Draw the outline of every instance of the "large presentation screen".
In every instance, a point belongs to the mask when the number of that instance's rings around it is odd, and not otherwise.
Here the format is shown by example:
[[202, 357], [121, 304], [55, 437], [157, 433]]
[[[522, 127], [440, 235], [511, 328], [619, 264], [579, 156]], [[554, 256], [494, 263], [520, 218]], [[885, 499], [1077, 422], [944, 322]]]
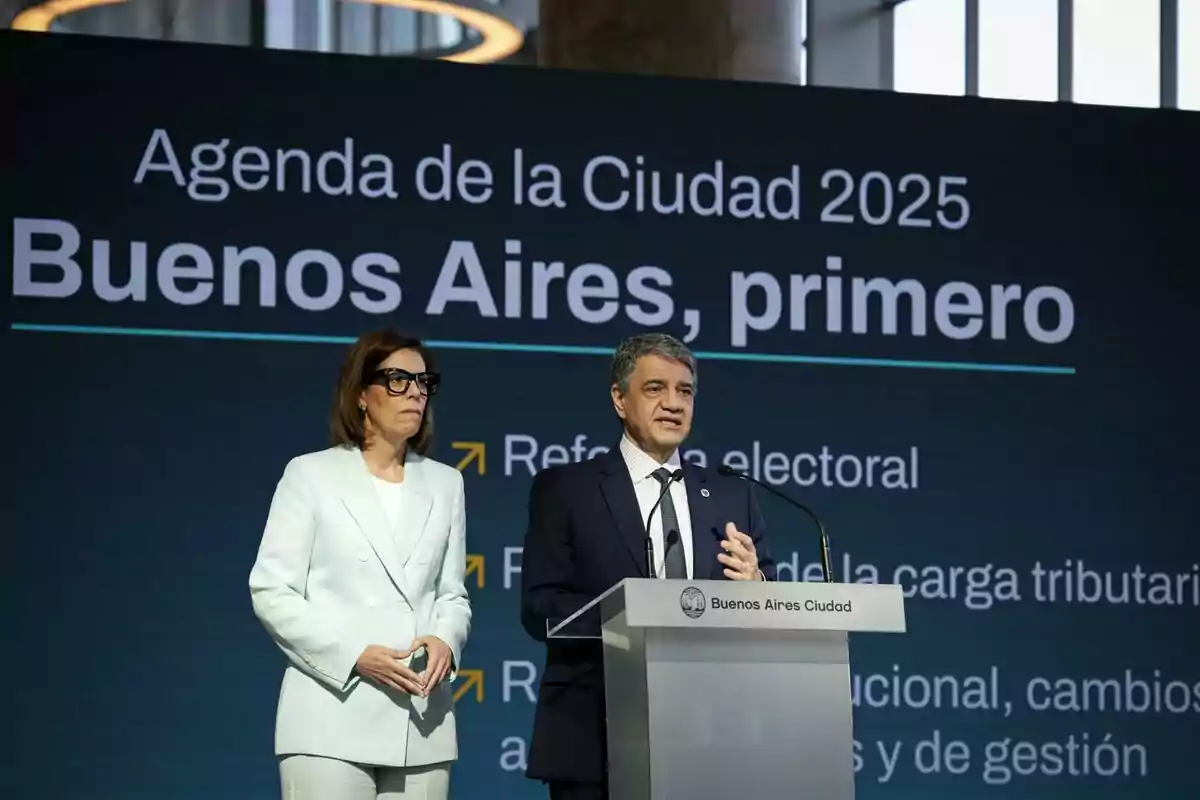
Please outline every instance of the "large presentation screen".
[[[1197, 114], [487, 67], [4, 32], [7, 167], [2, 203], [10, 479], [6, 637], [12, 797], [264, 798], [279, 790], [272, 729], [284, 659], [252, 614], [247, 581], [274, 487], [290, 457], [327, 447], [327, 416], [341, 356], [359, 333], [388, 325], [426, 337], [441, 359], [435, 456], [465, 473], [473, 629], [455, 686], [461, 754], [452, 779], [455, 798], [544, 798], [544, 788], [523, 776], [544, 649], [519, 627], [519, 585], [529, 483], [538, 470], [595, 456], [620, 441], [608, 390], [608, 356], [621, 337], [644, 329], [674, 333], [699, 356], [695, 424], [683, 456], [698, 465], [732, 465], [815, 508], [828, 527], [838, 580], [901, 584], [907, 599], [907, 634], [854, 637], [851, 646], [857, 782], [860, 798], [1193, 799], [1200, 707], [1200, 573], [1196, 303], [1200, 118]], [[820, 579], [816, 530], [795, 508], [759, 492], [782, 581]]]

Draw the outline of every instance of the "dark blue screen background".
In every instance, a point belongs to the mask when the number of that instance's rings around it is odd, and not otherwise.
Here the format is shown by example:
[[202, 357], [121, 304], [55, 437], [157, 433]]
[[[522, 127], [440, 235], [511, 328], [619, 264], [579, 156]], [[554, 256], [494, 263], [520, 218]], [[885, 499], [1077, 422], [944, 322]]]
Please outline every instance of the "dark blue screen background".
[[[640, 326], [626, 315], [625, 275], [643, 265], [666, 271], [674, 309], [660, 329], [687, 334], [686, 310], [699, 311], [700, 390], [691, 448], [715, 466], [731, 451], [905, 459], [908, 487], [779, 483], [823, 514], [841, 580], [899, 580], [910, 590], [908, 634], [854, 640], [854, 675], [999, 676], [1000, 710], [858, 706], [855, 735], [864, 746], [861, 798], [1191, 798], [1199, 695], [1197, 495], [1193, 248], [1200, 125], [1197, 115], [489, 68], [9, 34], [2, 37], [10, 127], [2, 217], [12, 296], [3, 335], [9, 379], [3, 397], [11, 432], [5, 666], [11, 701], [6, 797], [261, 798], [277, 792], [271, 728], [283, 660], [251, 614], [246, 583], [274, 485], [289, 457], [325, 446], [326, 413], [344, 346], [360, 332], [390, 323], [434, 339], [447, 381], [438, 399], [438, 458], [456, 465], [470, 442], [484, 442], [487, 460], [466, 465], [474, 627], [463, 664], [477, 682], [459, 698], [461, 752], [452, 788], [456, 798], [543, 796], [520, 772], [533, 711], [525, 686], [542, 655], [518, 627], [516, 589], [530, 471], [519, 456], [535, 441], [542, 467], [583, 436], [588, 448], [616, 444], [603, 353]], [[196, 202], [163, 171], [133, 182], [155, 128], [167, 131], [186, 177], [194, 145], [228, 139], [224, 177], [239, 146], [326, 152], [353, 136], [356, 158], [373, 151], [393, 159], [397, 199], [235, 188], [224, 202]], [[725, 171], [773, 177], [799, 165], [802, 191], [799, 221], [600, 211], [588, 206], [579, 179], [588, 158], [604, 152], [694, 174], [723, 158]], [[852, 196], [853, 223], [821, 222], [821, 210], [842, 186], [820, 180], [827, 170], [928, 178], [935, 209], [939, 175], [964, 176], [972, 216], [961, 230], [899, 226], [900, 194], [885, 225], [866, 225]], [[1070, 300], [1074, 326], [1063, 342], [1043, 343], [1026, 334], [1019, 303], [1010, 308], [1006, 338], [953, 339], [938, 332], [935, 293], [949, 281], [968, 282], [989, 299], [991, 284], [1053, 287]], [[872, 297], [866, 333], [828, 332], [821, 299], [810, 299], [806, 330], [790, 331], [789, 275], [826, 275], [827, 257], [841, 256], [846, 306], [854, 279], [914, 280], [925, 293], [925, 334], [914, 335], [908, 296], [899, 301], [895, 333], [882, 333], [883, 307]], [[1162, 685], [1179, 710], [1032, 710], [1026, 699], [1030, 680], [1128, 680]], [[1032, 570], [1070, 562], [1116, 581], [1135, 570], [1171, 576], [1171, 603], [1039, 600]], [[1146, 771], [1100, 776], [1094, 756], [1057, 775], [1043, 749], [1003, 783], [984, 768], [1001, 743], [1055, 744], [1082, 739], [1145, 747]], [[607, 265], [616, 279], [617, 317], [601, 324], [576, 319], [563, 280], [550, 286], [546, 318], [534, 318], [530, 281], [539, 261]], [[411, 190], [416, 162], [442, 147], [495, 166], [495, 196], [486, 203], [424, 202]], [[472, 243], [499, 313], [458, 301], [437, 315], [426, 306], [454, 241]], [[736, 347], [731, 335], [737, 273], [770, 272], [781, 284], [779, 324]], [[304, 248], [330, 253], [345, 283], [327, 310], [298, 308], [286, 263]], [[356, 308], [353, 259], [371, 251], [396, 258], [402, 301], [384, 314]], [[163, 248], [183, 242], [209, 255], [213, 273], [175, 281], [183, 291], [211, 283], [211, 297], [189, 306], [166, 300], [156, 276]], [[565, 209], [512, 204], [511, 151], [561, 168]], [[764, 494], [775, 550], [802, 571], [816, 562], [815, 540], [806, 520]], [[234, 281], [240, 302], [226, 303], [222, 249], [257, 246], [275, 257], [275, 305], [261, 306], [256, 266]], [[912, 748], [935, 733], [970, 746], [972, 767], [963, 775], [919, 773]], [[56, 235], [28, 238], [26, 220], [56, 220], [78, 232], [78, 289], [64, 292]], [[505, 315], [506, 240], [521, 240], [521, 310]], [[119, 286], [145, 268], [145, 299], [105, 301], [93, 287], [104, 276]], [[883, 781], [877, 743], [904, 743], [897, 771]], [[986, 602], [965, 594], [970, 569], [987, 567]], [[298, 286], [312, 298], [329, 286], [311, 266]], [[95, 240], [107, 240], [112, 275], [101, 274]], [[1008, 569], [1020, 599], [995, 598]], [[868, 192], [868, 212], [884, 207], [880, 181]], [[1048, 330], [1060, 322], [1046, 303], [1039, 323]], [[763, 293], [750, 295], [749, 314], [769, 307]]]

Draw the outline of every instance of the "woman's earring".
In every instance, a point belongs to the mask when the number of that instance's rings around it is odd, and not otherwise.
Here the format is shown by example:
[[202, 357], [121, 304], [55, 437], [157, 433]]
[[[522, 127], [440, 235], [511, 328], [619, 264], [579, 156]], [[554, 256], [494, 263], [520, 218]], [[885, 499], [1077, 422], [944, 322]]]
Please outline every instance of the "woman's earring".
[[366, 406], [362, 404], [361, 403], [358, 407], [358, 408], [360, 412], [365, 414], [366, 410]]

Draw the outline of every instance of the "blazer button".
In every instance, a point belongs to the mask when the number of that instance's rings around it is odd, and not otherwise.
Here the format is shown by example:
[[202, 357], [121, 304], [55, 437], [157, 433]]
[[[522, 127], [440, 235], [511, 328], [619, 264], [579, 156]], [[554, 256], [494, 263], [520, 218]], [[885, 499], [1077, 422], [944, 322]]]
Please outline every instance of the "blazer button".
[[367, 602], [367, 605], [372, 608], [376, 607], [377, 605], [377, 600], [374, 598], [369, 598]]
[[365, 562], [369, 560], [369, 554], [364, 552], [360, 552], [358, 556], [360, 561]]

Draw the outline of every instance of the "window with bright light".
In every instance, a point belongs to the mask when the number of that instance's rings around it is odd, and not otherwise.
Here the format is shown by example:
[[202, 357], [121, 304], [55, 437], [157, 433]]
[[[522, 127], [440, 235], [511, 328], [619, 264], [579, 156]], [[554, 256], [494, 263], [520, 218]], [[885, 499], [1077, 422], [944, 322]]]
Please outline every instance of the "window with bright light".
[[965, 0], [909, 0], [895, 7], [894, 14], [894, 90], [902, 92], [949, 95], [962, 95], [965, 91]]
[[801, 44], [799, 56], [800, 85], [808, 85], [807, 66], [807, 9], [802, 9], [799, 15], [799, 37]]
[[1200, 0], [1178, 0], [1178, 108], [1200, 111]]
[[1158, 107], [1160, 103], [1159, 56], [1160, 3], [1155, 0], [1076, 0], [1073, 7], [1074, 24], [1073, 45], [1073, 101], [1080, 103], [1123, 106]]
[[1058, 93], [1058, 0], [979, 0], [979, 92], [981, 96], [1023, 100], [1056, 101]]
[[265, 43], [268, 48], [277, 49], [292, 49], [296, 48], [295, 35], [295, 19], [296, 15], [295, 0], [265, 0]]

